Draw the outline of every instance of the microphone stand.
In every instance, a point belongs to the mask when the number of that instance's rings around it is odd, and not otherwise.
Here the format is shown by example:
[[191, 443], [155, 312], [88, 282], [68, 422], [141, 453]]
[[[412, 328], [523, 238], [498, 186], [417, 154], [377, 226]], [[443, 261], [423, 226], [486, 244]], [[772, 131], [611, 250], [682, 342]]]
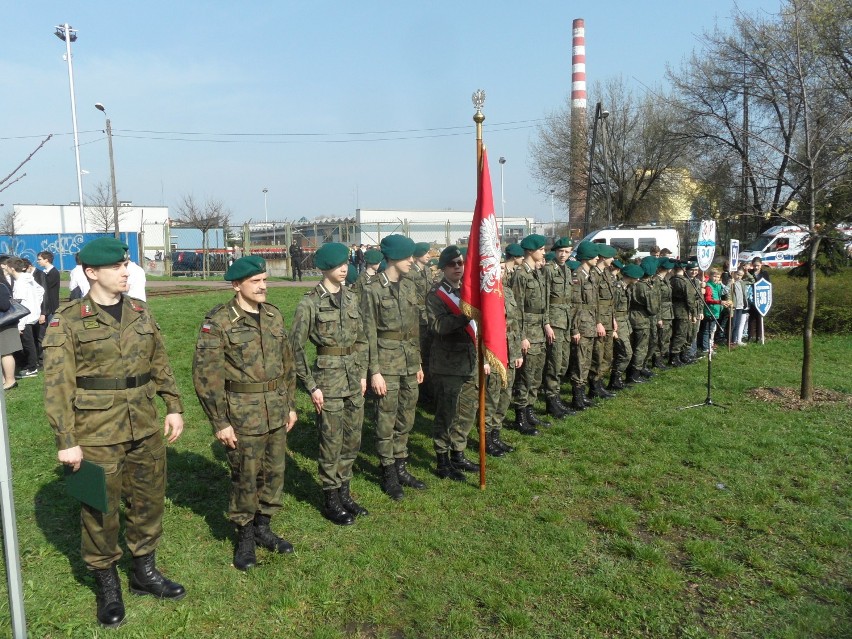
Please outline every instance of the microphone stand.
[[[711, 392], [713, 348], [715, 334], [717, 329], [722, 330], [719, 320], [712, 313], [709, 306], [704, 298], [702, 293], [700, 297], [703, 305], [713, 320], [713, 325], [710, 332], [708, 354], [707, 361], [708, 365], [707, 370], [707, 394], [706, 398], [702, 403], [685, 406], [678, 410], [685, 410], [705, 406], [709, 406], [726, 409], [726, 406], [713, 402]], [[696, 293], [700, 293], [697, 286], [692, 278], [687, 277]], [[702, 338], [699, 334], [698, 339]]]

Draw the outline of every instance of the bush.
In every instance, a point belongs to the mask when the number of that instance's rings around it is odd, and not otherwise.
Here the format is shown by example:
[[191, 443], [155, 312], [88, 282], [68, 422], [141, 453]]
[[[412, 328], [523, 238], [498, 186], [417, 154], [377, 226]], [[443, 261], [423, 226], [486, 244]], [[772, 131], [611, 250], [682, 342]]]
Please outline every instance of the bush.
[[[828, 277], [818, 273], [816, 288], [817, 302], [814, 329], [815, 334], [852, 334], [852, 273], [852, 268], [845, 268], [836, 275]], [[770, 275], [773, 287], [773, 305], [766, 319], [766, 329], [768, 333], [779, 334], [801, 334], [806, 311], [807, 295], [807, 279], [791, 276], [787, 271], [773, 270]]]

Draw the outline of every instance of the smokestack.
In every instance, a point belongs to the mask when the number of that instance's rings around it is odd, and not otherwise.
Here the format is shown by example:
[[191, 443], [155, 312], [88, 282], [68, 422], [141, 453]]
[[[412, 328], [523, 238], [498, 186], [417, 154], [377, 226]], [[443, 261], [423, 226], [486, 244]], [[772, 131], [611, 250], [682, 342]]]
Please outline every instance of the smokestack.
[[586, 108], [587, 108], [585, 26], [584, 19], [574, 19], [572, 27], [572, 60], [571, 127], [569, 204], [569, 228], [583, 228], [585, 224], [585, 213], [587, 193], [587, 162], [588, 150]]

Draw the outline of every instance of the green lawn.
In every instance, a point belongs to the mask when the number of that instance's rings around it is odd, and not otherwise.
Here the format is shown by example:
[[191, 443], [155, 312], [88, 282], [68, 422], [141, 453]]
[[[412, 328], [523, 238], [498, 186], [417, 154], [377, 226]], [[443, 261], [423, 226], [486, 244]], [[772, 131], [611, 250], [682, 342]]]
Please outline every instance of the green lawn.
[[[411, 443], [413, 472], [430, 483], [427, 492], [408, 491], [405, 501], [394, 504], [380, 492], [371, 420], [365, 422], [363, 452], [357, 463], [353, 492], [372, 513], [346, 529], [335, 527], [321, 517], [315, 458], [317, 442], [307, 396], [300, 394], [300, 420], [290, 440], [285, 509], [272, 526], [296, 545], [296, 555], [284, 558], [259, 551], [260, 565], [246, 575], [231, 568], [232, 533], [225, 519], [228, 484], [225, 460], [193, 395], [190, 371], [196, 332], [206, 310], [227, 297], [219, 292], [152, 300], [185, 399], [187, 432], [170, 450], [164, 541], [158, 554], [162, 570], [188, 587], [188, 597], [177, 603], [125, 595], [128, 622], [116, 631], [99, 630], [94, 619], [93, 581], [79, 561], [78, 507], [64, 495], [51, 432], [42, 412], [41, 378], [24, 380], [6, 396], [28, 629], [32, 637], [426, 637], [852, 637], [850, 565], [850, 404], [791, 411], [747, 397], [747, 390], [759, 386], [798, 386], [802, 343], [784, 339], [720, 354], [714, 361], [714, 400], [731, 408], [677, 409], [705, 399], [706, 365], [671, 371], [590, 411], [561, 420], [537, 439], [505, 434], [519, 450], [503, 459], [489, 462], [487, 491], [432, 476], [431, 416], [420, 412]], [[815, 370], [816, 385], [852, 394], [852, 336], [817, 338]], [[269, 293], [289, 318], [304, 289], [274, 288]], [[8, 605], [2, 599], [0, 634], [9, 634]], [[130, 558], [124, 557], [119, 570], [126, 574]]]

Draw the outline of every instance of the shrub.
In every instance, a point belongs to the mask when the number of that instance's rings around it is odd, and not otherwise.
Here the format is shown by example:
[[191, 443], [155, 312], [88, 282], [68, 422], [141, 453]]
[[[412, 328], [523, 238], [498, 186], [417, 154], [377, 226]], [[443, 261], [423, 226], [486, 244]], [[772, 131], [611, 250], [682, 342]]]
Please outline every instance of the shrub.
[[[814, 330], [818, 334], [852, 334], [852, 268], [845, 268], [836, 275], [829, 277], [818, 273], [816, 288], [817, 301]], [[801, 334], [806, 311], [807, 295], [807, 279], [791, 276], [787, 271], [773, 270], [770, 275], [773, 287], [773, 305], [766, 319], [766, 329], [768, 333], [779, 334]]]

